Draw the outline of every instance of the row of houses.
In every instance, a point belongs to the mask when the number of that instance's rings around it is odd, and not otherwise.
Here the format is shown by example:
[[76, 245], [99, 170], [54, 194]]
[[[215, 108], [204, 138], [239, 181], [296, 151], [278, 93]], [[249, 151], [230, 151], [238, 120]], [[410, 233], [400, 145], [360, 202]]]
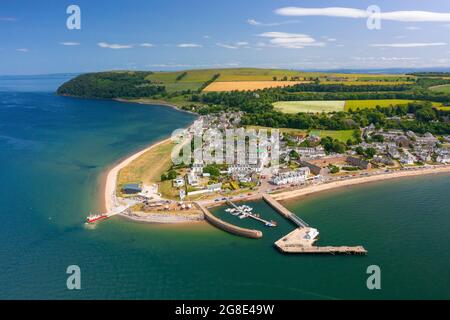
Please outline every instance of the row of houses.
[[278, 174], [273, 175], [271, 180], [270, 182], [275, 185], [277, 185], [296, 184], [305, 182], [310, 174], [311, 173], [309, 168], [307, 167], [302, 167], [294, 171], [279, 172]]

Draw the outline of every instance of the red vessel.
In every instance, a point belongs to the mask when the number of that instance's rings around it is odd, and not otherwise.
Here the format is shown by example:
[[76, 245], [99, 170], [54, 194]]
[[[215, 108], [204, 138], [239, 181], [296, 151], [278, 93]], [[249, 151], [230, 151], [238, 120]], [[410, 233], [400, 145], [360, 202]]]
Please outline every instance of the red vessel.
[[86, 223], [94, 223], [104, 219], [108, 218], [108, 215], [106, 214], [101, 214], [99, 215], [91, 215], [86, 218]]

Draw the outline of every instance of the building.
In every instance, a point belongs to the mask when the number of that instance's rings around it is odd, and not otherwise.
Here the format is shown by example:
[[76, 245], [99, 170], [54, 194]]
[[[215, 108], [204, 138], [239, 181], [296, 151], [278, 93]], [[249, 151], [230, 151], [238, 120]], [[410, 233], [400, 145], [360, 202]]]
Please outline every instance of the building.
[[126, 194], [137, 194], [143, 191], [139, 184], [125, 184], [122, 188], [122, 192]]
[[306, 181], [310, 173], [310, 169], [307, 167], [303, 167], [294, 171], [290, 171], [282, 173], [277, 174], [272, 177], [271, 183], [275, 185], [279, 185], [292, 184], [301, 183]]
[[401, 163], [405, 165], [413, 165], [416, 161], [417, 163], [417, 158], [413, 155], [407, 151], [405, 151], [401, 156], [400, 161], [399, 159], [400, 163]]
[[366, 170], [370, 170], [372, 167], [371, 163], [363, 159], [355, 157], [351, 157], [351, 156], [347, 158], [347, 163], [348, 163], [353, 166], [360, 168], [358, 169]]
[[191, 171], [188, 175], [188, 184], [192, 186], [194, 186], [194, 187], [199, 185], [199, 183], [196, 173]]
[[173, 180], [173, 186], [177, 188], [184, 186], [184, 179], [180, 177], [177, 177], [177, 178]]
[[203, 172], [204, 166], [203, 164], [199, 163], [194, 163], [191, 168], [192, 172], [196, 173], [197, 174], [201, 174]]
[[301, 156], [299, 157], [312, 158], [316, 158], [325, 157], [326, 155], [324, 148], [321, 146], [317, 146], [319, 147], [311, 148], [304, 147], [300, 148], [297, 148], [296, 152]]

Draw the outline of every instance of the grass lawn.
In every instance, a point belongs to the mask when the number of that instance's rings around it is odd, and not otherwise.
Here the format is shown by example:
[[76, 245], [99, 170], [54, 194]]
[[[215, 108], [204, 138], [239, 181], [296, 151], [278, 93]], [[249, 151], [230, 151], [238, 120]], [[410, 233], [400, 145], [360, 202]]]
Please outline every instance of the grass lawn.
[[333, 112], [344, 111], [345, 101], [281, 101], [279, 102], [275, 102], [273, 105], [275, 109], [284, 113], [293, 113], [293, 114], [301, 112], [314, 113], [329, 112]]
[[126, 183], [143, 183], [148, 185], [160, 182], [160, 176], [171, 167], [171, 159], [170, 155], [173, 148], [175, 145], [170, 141], [168, 141], [151, 149], [133, 161], [126, 167], [119, 171], [117, 185], [119, 189]]
[[311, 132], [310, 130], [310, 135], [317, 135], [321, 137], [322, 138], [326, 137], [330, 137], [334, 139], [336, 139], [344, 143], [346, 143], [348, 139], [354, 139], [353, 136], [353, 131], [355, 130], [312, 130]]
[[446, 93], [450, 93], [450, 84], [444, 84], [446, 85], [441, 85], [430, 87], [429, 89], [433, 91]]

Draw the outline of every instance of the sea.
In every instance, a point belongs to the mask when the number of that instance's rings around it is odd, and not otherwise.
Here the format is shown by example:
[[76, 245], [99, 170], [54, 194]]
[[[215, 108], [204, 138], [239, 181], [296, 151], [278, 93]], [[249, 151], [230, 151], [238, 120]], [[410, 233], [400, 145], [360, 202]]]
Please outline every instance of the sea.
[[[146, 224], [115, 217], [90, 228], [84, 224], [85, 217], [101, 208], [103, 177], [108, 168], [128, 155], [170, 135], [173, 130], [186, 127], [196, 116], [159, 105], [146, 105], [62, 97], [54, 94], [58, 86], [74, 76], [68, 74], [0, 77], [0, 299], [369, 299], [450, 299], [450, 175], [431, 175], [349, 187], [287, 201], [283, 204], [321, 233], [318, 245], [363, 245], [368, 251], [367, 256], [327, 255], [283, 255], [274, 246], [274, 242], [296, 228], [261, 201], [247, 203], [264, 218], [277, 221], [278, 227], [269, 228], [256, 221], [242, 220], [225, 212], [224, 207], [214, 208], [214, 214], [232, 223], [261, 230], [264, 234], [262, 239], [246, 239], [221, 231], [205, 222], [181, 225]], [[76, 266], [80, 273], [80, 289], [74, 289], [67, 285], [71, 266]], [[368, 286], [374, 265], [378, 271], [379, 288]]]

